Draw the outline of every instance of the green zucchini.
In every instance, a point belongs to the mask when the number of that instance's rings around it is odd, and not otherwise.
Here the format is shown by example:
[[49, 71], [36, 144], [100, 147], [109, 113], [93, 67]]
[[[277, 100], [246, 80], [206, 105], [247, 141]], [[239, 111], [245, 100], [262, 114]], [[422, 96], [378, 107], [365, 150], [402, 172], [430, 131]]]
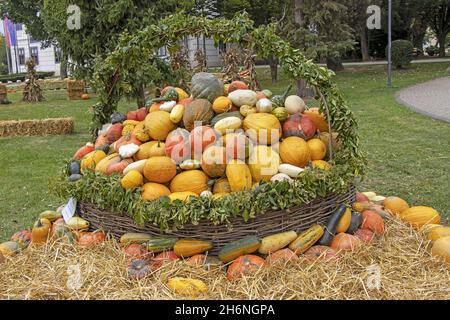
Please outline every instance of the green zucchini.
[[324, 235], [322, 237], [318, 242], [318, 245], [329, 246], [331, 243], [336, 233], [336, 228], [340, 220], [344, 214], [347, 208], [347, 206], [343, 204], [336, 209], [327, 222], [325, 229]]
[[251, 236], [243, 239], [232, 242], [226, 245], [220, 250], [218, 255], [220, 260], [225, 263], [230, 262], [243, 255], [250, 254], [256, 252], [260, 248], [261, 244], [261, 239], [255, 236]]
[[352, 212], [351, 220], [350, 225], [346, 232], [346, 233], [350, 234], [354, 234], [360, 227], [362, 223], [363, 218], [361, 214], [357, 212]]
[[172, 250], [175, 244], [178, 240], [178, 238], [158, 237], [152, 237], [152, 238], [144, 243], [144, 245], [147, 249], [149, 251], [155, 253]]

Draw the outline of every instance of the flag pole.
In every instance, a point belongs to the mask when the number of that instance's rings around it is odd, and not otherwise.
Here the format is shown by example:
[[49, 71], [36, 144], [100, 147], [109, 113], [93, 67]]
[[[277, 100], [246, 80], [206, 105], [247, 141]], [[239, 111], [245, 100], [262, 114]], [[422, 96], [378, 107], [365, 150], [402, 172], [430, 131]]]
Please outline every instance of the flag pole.
[[392, 88], [392, 0], [389, 0], [388, 3], [388, 87]]

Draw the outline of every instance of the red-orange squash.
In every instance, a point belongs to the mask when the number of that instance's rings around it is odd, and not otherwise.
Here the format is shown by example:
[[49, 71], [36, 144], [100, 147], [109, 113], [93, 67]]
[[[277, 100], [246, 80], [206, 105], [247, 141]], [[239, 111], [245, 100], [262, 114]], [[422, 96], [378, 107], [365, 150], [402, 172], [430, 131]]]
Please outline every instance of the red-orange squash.
[[80, 160], [85, 156], [90, 153], [94, 151], [95, 149], [94, 145], [91, 143], [89, 143], [84, 146], [78, 149], [75, 153], [73, 157], [74, 159], [79, 160]]
[[382, 235], [384, 232], [384, 221], [382, 217], [378, 214], [372, 211], [368, 210], [367, 210], [362, 213], [363, 219], [361, 227], [361, 229], [367, 229], [373, 232], [378, 235]]
[[136, 134], [129, 134], [125, 136], [122, 136], [119, 140], [114, 143], [114, 148], [115, 152], [119, 152], [120, 147], [126, 145], [131, 144], [135, 144], [139, 146], [143, 143], [134, 135]]
[[180, 258], [172, 251], [166, 251], [159, 254], [152, 260], [151, 267], [152, 270], [155, 271], [160, 269], [165, 265], [172, 262], [178, 261]]
[[239, 279], [244, 276], [254, 275], [260, 269], [265, 266], [265, 260], [258, 256], [252, 255], [245, 255], [236, 259], [229, 267], [227, 271], [227, 279], [231, 281]]
[[199, 159], [204, 151], [210, 146], [216, 142], [217, 138], [216, 132], [212, 129], [208, 127], [204, 126], [198, 126], [193, 129], [189, 137], [189, 142], [191, 150], [193, 156]]
[[110, 127], [106, 133], [106, 136], [108, 140], [108, 143], [111, 144], [119, 139], [122, 135], [123, 125], [120, 123], [116, 123]]
[[161, 183], [162, 184], [167, 183], [173, 179], [176, 175], [176, 165], [175, 161], [168, 157], [153, 157], [147, 160], [145, 164], [143, 173], [149, 182]]
[[109, 176], [115, 173], [120, 174], [122, 174], [126, 167], [132, 163], [133, 163], [133, 160], [129, 158], [125, 159], [124, 159], [119, 162], [115, 163], [112, 163], [107, 167], [106, 174]]
[[167, 138], [165, 144], [165, 151], [166, 155], [174, 160], [178, 164], [187, 159], [190, 158], [191, 152], [190, 143], [189, 139], [190, 133], [186, 129], [178, 128], [170, 133]]
[[228, 87], [228, 94], [234, 91], [239, 90], [248, 90], [249, 88], [247, 84], [245, 82], [241, 81], [233, 81]]
[[343, 233], [341, 233], [336, 235], [332, 241], [331, 246], [331, 248], [337, 251], [351, 251], [357, 248], [361, 245], [361, 241], [358, 237], [351, 235]]

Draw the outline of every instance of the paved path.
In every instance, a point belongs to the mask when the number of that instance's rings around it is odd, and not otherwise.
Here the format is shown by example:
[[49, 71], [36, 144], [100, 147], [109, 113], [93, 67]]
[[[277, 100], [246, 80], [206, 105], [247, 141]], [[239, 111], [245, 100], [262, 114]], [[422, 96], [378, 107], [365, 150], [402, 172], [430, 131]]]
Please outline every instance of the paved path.
[[432, 118], [448, 122], [450, 123], [450, 77], [446, 77], [437, 79], [424, 83], [407, 88], [397, 93], [397, 100], [411, 109], [417, 112], [428, 116]]

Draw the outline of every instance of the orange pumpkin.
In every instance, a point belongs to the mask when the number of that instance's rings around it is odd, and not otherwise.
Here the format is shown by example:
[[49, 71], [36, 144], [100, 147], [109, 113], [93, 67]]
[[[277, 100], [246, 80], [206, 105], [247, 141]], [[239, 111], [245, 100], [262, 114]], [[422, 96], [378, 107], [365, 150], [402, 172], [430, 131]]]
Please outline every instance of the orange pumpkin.
[[147, 160], [144, 167], [144, 176], [151, 182], [161, 183], [162, 184], [167, 183], [173, 179], [176, 175], [177, 170], [176, 169], [176, 165], [175, 161], [168, 157], [162, 156], [164, 157], [153, 157]]
[[153, 259], [151, 265], [151, 270], [156, 271], [160, 269], [166, 264], [177, 261], [180, 259], [173, 251], [167, 251], [159, 254]]
[[161, 108], [162, 103], [153, 103], [150, 108], [149, 111], [149, 113], [156, 112], [156, 111], [160, 111], [160, 106]]
[[197, 170], [188, 170], [190, 171], [185, 171], [177, 175], [173, 179], [170, 184], [170, 189], [173, 193], [180, 192], [193, 192], [199, 195], [204, 191], [208, 190], [208, 177], [203, 171]]
[[323, 114], [319, 112], [319, 108], [311, 108], [305, 111], [304, 110], [304, 114], [310, 118], [314, 123], [319, 131], [322, 132], [329, 132], [328, 122], [326, 120], [324, 114]]
[[338, 260], [338, 255], [336, 251], [330, 247], [317, 245], [312, 247], [305, 252], [304, 255], [307, 260], [307, 261], [314, 262], [318, 261], [325, 262], [332, 262]]
[[450, 262], [450, 236], [448, 237], [444, 237], [437, 240], [434, 243], [431, 251], [433, 256], [435, 256], [444, 259], [444, 261], [449, 262]]
[[99, 244], [105, 241], [106, 235], [103, 231], [97, 231], [93, 232], [86, 232], [82, 233], [78, 239], [78, 244], [81, 246], [89, 247], [94, 245]]
[[355, 233], [354, 235], [360, 239], [363, 243], [371, 243], [375, 237], [375, 235], [371, 230], [365, 229], [358, 229]]
[[382, 217], [378, 214], [372, 211], [368, 210], [367, 210], [362, 213], [363, 219], [361, 227], [361, 229], [367, 229], [373, 232], [378, 235], [382, 235], [384, 232], [384, 221]]
[[391, 196], [386, 198], [383, 202], [383, 206], [393, 214], [397, 215], [400, 214], [407, 209], [409, 209], [409, 207], [408, 203], [404, 200], [398, 197]]
[[202, 156], [201, 165], [203, 170], [209, 177], [213, 178], [222, 177], [225, 173], [227, 162], [226, 149], [223, 147], [215, 146], [211, 146], [205, 150]]
[[127, 258], [128, 259], [145, 259], [149, 256], [149, 252], [140, 244], [129, 244], [124, 250], [125, 255]]
[[351, 251], [355, 249], [361, 245], [361, 240], [357, 237], [349, 234], [341, 233], [336, 235], [332, 241], [331, 246], [331, 248], [337, 251]]
[[265, 266], [265, 260], [258, 256], [252, 255], [244, 255], [235, 260], [229, 267], [227, 271], [227, 279], [231, 281], [239, 279], [243, 276], [251, 275], [255, 273], [260, 269]]
[[161, 184], [153, 183], [147, 183], [143, 186], [141, 196], [144, 201], [152, 201], [164, 196], [168, 196], [172, 193], [171, 192], [167, 187]]
[[89, 100], [90, 98], [89, 94], [85, 93], [81, 95], [81, 99], [84, 100]]
[[294, 261], [298, 260], [298, 256], [291, 250], [288, 248], [280, 250], [279, 250], [267, 256], [266, 261], [269, 264], [274, 264], [274, 263], [290, 261]]
[[245, 82], [241, 81], [233, 81], [228, 87], [228, 94], [234, 91], [239, 90], [248, 90], [249, 88], [247, 84]]

